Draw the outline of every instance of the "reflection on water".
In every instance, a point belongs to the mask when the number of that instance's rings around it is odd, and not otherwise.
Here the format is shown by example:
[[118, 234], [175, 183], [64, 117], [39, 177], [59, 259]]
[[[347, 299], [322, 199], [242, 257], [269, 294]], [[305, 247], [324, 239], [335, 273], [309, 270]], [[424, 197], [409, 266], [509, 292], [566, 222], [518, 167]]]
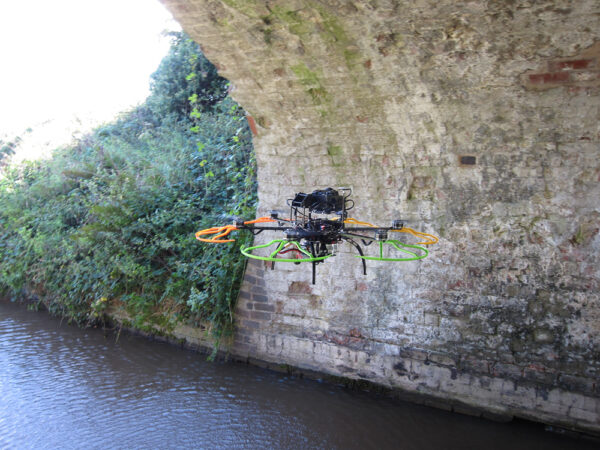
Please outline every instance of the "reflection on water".
[[99, 329], [83, 330], [60, 322], [44, 313], [28, 311], [20, 306], [0, 302], [0, 448], [334, 448], [461, 449], [536, 449], [593, 448], [590, 442], [570, 440], [550, 434], [528, 424], [498, 424], [378, 397], [308, 380], [296, 379], [254, 367], [233, 363], [208, 363], [202, 355], [134, 336], [121, 335], [117, 342], [113, 334], [106, 335]]

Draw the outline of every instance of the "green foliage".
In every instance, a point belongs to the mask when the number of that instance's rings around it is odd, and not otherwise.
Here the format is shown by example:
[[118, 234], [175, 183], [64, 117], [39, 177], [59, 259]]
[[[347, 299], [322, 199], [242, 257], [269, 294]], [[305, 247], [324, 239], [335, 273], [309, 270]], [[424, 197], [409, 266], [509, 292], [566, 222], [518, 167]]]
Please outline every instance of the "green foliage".
[[198, 113], [204, 110], [208, 110], [222, 100], [227, 94], [228, 81], [219, 76], [215, 67], [202, 54], [198, 45], [183, 33], [172, 32], [173, 42], [168, 55], [163, 59], [157, 71], [152, 75], [151, 88], [151, 95], [147, 102], [149, 109], [161, 119], [171, 115], [178, 119], [186, 118], [194, 110]]
[[7, 168], [0, 182], [0, 286], [7, 294], [18, 297], [27, 291], [36, 293], [52, 311], [82, 324], [99, 320], [109, 304], [122, 304], [134, 319], [134, 325], [142, 329], [158, 326], [167, 332], [179, 322], [195, 323], [209, 321], [217, 338], [232, 328], [232, 312], [240, 285], [245, 262], [238, 249], [251, 237], [241, 235], [235, 245], [213, 246], [199, 244], [194, 237], [194, 231], [221, 223], [231, 214], [250, 218], [255, 214], [256, 186], [255, 166], [250, 133], [243, 111], [228, 97], [217, 101], [224, 93], [221, 81], [198, 75], [188, 78], [190, 66], [196, 74], [216, 72], [185, 36], [178, 36], [169, 55], [154, 75], [152, 94], [146, 103], [113, 123], [101, 127], [72, 147], [56, 151], [52, 160]]
[[6, 160], [9, 157], [15, 153], [15, 149], [21, 141], [21, 137], [17, 137], [12, 140], [7, 142], [3, 141], [5, 140], [0, 139], [0, 164], [3, 164]]

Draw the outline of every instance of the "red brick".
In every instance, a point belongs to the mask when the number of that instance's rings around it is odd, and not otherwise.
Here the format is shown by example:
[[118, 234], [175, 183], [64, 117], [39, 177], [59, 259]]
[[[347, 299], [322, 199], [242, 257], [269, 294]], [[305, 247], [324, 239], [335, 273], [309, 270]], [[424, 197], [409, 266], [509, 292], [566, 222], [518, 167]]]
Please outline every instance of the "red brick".
[[529, 79], [532, 84], [538, 84], [561, 83], [570, 81], [570, 76], [568, 72], [556, 72], [558, 73], [553, 73], [533, 74], [529, 75]]
[[246, 116], [248, 124], [251, 130], [253, 135], [256, 136], [258, 135], [257, 126], [256, 128], [256, 123], [253, 117], [249, 115]]
[[576, 59], [578, 60], [573, 60], [553, 62], [550, 63], [549, 68], [551, 71], [572, 70], [580, 70], [589, 68], [594, 66], [594, 59]]

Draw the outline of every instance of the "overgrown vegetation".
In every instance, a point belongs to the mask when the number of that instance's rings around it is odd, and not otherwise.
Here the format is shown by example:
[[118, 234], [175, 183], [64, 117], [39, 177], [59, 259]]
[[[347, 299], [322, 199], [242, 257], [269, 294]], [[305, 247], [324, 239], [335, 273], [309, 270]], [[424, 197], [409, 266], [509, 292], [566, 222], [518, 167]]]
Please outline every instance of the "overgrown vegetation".
[[0, 167], [6, 164], [6, 160], [15, 153], [15, 149], [21, 141], [21, 137], [16, 137], [9, 141], [5, 141], [2, 139], [0, 139]]
[[50, 161], [34, 162], [18, 167], [8, 167], [0, 183], [0, 285], [5, 294], [17, 298], [33, 292], [51, 311], [82, 324], [97, 321], [109, 304], [123, 306], [135, 320], [135, 326], [144, 330], [159, 325], [166, 333], [178, 322], [211, 322], [215, 338], [232, 329], [232, 313], [244, 268], [239, 249], [245, 238], [241, 235], [234, 245], [213, 246], [199, 244], [194, 238], [194, 231], [222, 222], [230, 215], [254, 216], [256, 192], [255, 167], [250, 133], [243, 112], [227, 95], [227, 85], [201, 53], [198, 46], [181, 33], [176, 33], [169, 54], [152, 77], [151, 94], [146, 103], [112, 123], [101, 127], [72, 147], [59, 150]]

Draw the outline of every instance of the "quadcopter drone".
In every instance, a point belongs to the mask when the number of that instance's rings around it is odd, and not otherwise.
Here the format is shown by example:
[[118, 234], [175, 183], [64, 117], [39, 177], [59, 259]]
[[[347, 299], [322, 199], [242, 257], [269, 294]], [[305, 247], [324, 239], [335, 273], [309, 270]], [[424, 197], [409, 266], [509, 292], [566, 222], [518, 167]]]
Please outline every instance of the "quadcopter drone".
[[[316, 190], [309, 194], [300, 192], [286, 202], [291, 209], [289, 218], [280, 217], [280, 212], [272, 211], [270, 217], [262, 217], [249, 221], [234, 219], [233, 224], [198, 231], [195, 236], [199, 241], [211, 243], [223, 243], [234, 242], [228, 236], [233, 230], [249, 230], [254, 236], [264, 231], [276, 231], [285, 233], [284, 239], [275, 239], [263, 244], [240, 248], [241, 253], [249, 258], [270, 262], [273, 270], [276, 262], [299, 264], [305, 262], [312, 263], [312, 284], [316, 279], [316, 265], [337, 254], [339, 243], [347, 242], [357, 250], [356, 257], [362, 259], [363, 272], [366, 276], [366, 261], [413, 261], [425, 258], [429, 253], [424, 246], [438, 243], [438, 237], [405, 227], [401, 220], [393, 220], [391, 227], [380, 227], [348, 217], [348, 211], [354, 207], [354, 201], [350, 198], [351, 188], [328, 189]], [[391, 232], [406, 233], [420, 240], [412, 245], [396, 239], [388, 239]], [[376, 251], [374, 256], [366, 255], [359, 242], [366, 248], [375, 243]], [[209, 238], [202, 236], [215, 235]], [[262, 225], [270, 223], [277, 225]]]

